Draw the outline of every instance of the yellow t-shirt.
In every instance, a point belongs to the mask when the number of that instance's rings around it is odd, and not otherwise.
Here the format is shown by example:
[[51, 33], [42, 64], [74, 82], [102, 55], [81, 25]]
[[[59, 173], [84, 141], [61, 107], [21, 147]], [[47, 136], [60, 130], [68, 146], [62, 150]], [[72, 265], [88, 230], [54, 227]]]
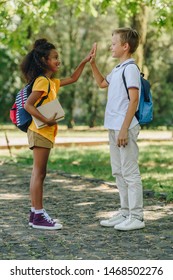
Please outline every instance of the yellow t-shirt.
[[[42, 105], [47, 103], [55, 99], [56, 99], [58, 91], [60, 87], [60, 80], [58, 79], [47, 79], [47, 78], [43, 76], [39, 76], [35, 81], [33, 86], [32, 91], [42, 91], [44, 92], [34, 105], [35, 106], [37, 105], [42, 98], [43, 96], [47, 96], [48, 93], [48, 97], [43, 101]], [[37, 129], [33, 120], [32, 119], [31, 125], [30, 123], [29, 129], [39, 134], [48, 139], [53, 143], [54, 143], [56, 134], [57, 134], [57, 125], [49, 126], [44, 127], [40, 129]], [[50, 84], [50, 89], [49, 94], [48, 92], [49, 86], [49, 82]]]

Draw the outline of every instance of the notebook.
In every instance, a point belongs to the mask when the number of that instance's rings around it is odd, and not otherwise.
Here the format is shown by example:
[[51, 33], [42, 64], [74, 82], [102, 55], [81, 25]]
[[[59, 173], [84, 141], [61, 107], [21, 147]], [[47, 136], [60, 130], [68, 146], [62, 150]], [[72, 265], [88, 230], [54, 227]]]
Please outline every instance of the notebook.
[[[55, 99], [55, 100], [49, 102], [45, 104], [38, 107], [37, 108], [38, 111], [47, 118], [48, 118], [52, 117], [55, 113], [57, 114], [55, 119], [56, 119], [57, 122], [63, 119], [64, 119], [65, 115], [64, 111], [61, 105], [58, 100], [59, 99]], [[38, 129], [42, 128], [48, 125], [46, 125], [46, 124], [34, 117], [33, 118], [34, 122], [37, 128]]]

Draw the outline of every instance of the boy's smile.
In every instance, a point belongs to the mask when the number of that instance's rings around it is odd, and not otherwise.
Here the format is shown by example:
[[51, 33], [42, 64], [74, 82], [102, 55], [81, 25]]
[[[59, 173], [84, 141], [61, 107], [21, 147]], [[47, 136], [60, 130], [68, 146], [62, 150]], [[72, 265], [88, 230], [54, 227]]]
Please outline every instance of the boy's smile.
[[121, 57], [123, 55], [124, 51], [124, 50], [123, 46], [121, 42], [120, 35], [118, 34], [114, 34], [112, 37], [112, 46], [111, 44], [112, 57], [117, 58]]
[[128, 43], [124, 43], [124, 45], [121, 41], [121, 39], [120, 34], [114, 34], [112, 37], [112, 44], [110, 50], [111, 48], [112, 56], [113, 58], [117, 58], [121, 60], [123, 59], [124, 61], [124, 56], [129, 56], [128, 51], [129, 53], [129, 45]]

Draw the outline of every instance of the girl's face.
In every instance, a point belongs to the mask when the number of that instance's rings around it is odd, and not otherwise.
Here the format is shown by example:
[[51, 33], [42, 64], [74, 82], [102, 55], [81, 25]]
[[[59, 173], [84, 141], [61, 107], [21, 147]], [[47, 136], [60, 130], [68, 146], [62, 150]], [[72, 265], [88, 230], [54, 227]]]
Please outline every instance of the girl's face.
[[50, 52], [47, 62], [47, 64], [51, 72], [52, 71], [53, 73], [57, 72], [58, 69], [60, 65], [60, 61], [59, 59], [58, 52], [54, 49], [53, 48]]
[[112, 53], [112, 57], [117, 58], [121, 58], [124, 54], [124, 53], [127, 48], [127, 43], [123, 44], [122, 44], [120, 36], [120, 34], [114, 34], [112, 37], [112, 43], [111, 48], [110, 48]]

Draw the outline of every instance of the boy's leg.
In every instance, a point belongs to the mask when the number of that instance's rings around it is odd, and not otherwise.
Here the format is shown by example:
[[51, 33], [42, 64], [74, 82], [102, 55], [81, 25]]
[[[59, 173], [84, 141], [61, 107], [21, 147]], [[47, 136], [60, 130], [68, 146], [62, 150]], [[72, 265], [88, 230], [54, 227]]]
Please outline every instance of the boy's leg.
[[142, 220], [143, 218], [143, 191], [140, 173], [138, 163], [138, 153], [137, 138], [140, 130], [140, 126], [138, 125], [133, 128], [129, 130], [128, 139], [128, 145], [125, 147], [121, 147], [120, 150], [121, 155], [122, 171], [124, 179], [126, 182], [128, 186], [128, 199], [130, 215], [135, 218]]
[[121, 162], [121, 156], [119, 147], [117, 145], [117, 139], [119, 132], [120, 131], [110, 130], [109, 131], [109, 138], [110, 154], [111, 166], [112, 170], [112, 174], [115, 178], [116, 176], [116, 184], [118, 188], [119, 192], [121, 209], [121, 214], [124, 216], [128, 216], [129, 214], [128, 195], [128, 186], [124, 179], [122, 175]]

